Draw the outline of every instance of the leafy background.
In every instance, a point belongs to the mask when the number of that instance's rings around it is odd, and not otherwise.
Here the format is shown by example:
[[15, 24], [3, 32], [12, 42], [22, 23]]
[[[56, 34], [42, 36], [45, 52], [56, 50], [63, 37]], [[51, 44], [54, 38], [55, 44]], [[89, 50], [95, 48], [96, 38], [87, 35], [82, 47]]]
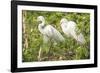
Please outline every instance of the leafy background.
[[[36, 11], [24, 10], [22, 11], [23, 23], [22, 21], [23, 25], [23, 32], [22, 37], [23, 41], [22, 42], [23, 46], [22, 51], [22, 56], [23, 62], [27, 62], [40, 61], [50, 61], [67, 60], [74, 60], [89, 59], [90, 57], [90, 15], [89, 13], [85, 13], [69, 12], [52, 12], [40, 11]], [[50, 24], [51, 25], [57, 29], [64, 37], [66, 40], [66, 42], [64, 43], [58, 43], [56, 46], [54, 45], [51, 46], [52, 41], [51, 43], [50, 40], [48, 44], [43, 44], [43, 37], [41, 33], [39, 32], [38, 27], [37, 17], [41, 15], [44, 16], [46, 21], [46, 25]], [[63, 17], [67, 18], [70, 21], [71, 20], [76, 22], [78, 30], [78, 32], [81, 32], [83, 34], [86, 41], [86, 43], [82, 45], [81, 45], [76, 41], [72, 38], [68, 37], [66, 37], [62, 31], [60, 25], [60, 21], [62, 17], [63, 19]], [[50, 48], [51, 48], [50, 53], [48, 53]], [[41, 53], [40, 57], [39, 54], [39, 53]]]

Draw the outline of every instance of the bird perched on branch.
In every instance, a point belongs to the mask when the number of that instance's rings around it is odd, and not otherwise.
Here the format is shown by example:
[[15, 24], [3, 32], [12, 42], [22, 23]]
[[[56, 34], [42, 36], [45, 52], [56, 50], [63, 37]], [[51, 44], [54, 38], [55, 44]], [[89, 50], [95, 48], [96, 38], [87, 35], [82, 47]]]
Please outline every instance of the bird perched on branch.
[[[65, 39], [64, 38], [59, 31], [58, 31], [51, 25], [45, 25], [45, 20], [43, 16], [39, 16], [38, 15], [37, 20], [39, 23], [38, 28], [40, 32], [43, 36], [43, 39], [44, 43], [48, 44], [49, 42], [50, 46], [48, 50], [49, 50], [48, 53], [48, 61], [50, 57], [50, 50], [52, 49], [53, 45], [53, 44], [57, 44], [59, 42], [64, 42]], [[40, 58], [41, 52], [41, 47], [40, 49], [38, 59], [39, 60], [41, 60], [41, 56]]]
[[44, 43], [46, 43], [50, 40], [52, 40], [56, 42], [63, 42], [64, 40], [64, 38], [58, 30], [57, 32], [57, 28], [56, 30], [52, 25], [45, 25], [45, 20], [43, 16], [39, 16], [38, 15], [37, 20], [39, 23], [38, 28], [41, 33], [42, 34], [44, 38], [43, 39]]

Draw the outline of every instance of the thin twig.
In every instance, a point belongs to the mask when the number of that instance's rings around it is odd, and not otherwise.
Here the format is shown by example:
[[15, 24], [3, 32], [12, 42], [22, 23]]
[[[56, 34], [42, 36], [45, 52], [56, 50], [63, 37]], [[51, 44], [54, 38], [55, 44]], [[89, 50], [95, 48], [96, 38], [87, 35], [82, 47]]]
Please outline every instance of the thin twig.
[[42, 52], [41, 48], [41, 46], [38, 53], [38, 61], [41, 61], [41, 50]]

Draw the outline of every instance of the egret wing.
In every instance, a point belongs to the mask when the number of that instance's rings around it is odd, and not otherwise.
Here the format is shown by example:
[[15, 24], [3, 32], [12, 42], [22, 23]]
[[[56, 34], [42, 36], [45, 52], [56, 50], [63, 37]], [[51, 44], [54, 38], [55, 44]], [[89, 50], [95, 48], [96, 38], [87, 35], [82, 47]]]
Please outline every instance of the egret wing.
[[57, 41], [61, 42], [64, 41], [64, 38], [58, 30], [57, 32], [57, 28], [56, 30], [53, 26], [49, 25], [50, 29], [50, 33], [52, 34], [52, 38], [53, 38]]

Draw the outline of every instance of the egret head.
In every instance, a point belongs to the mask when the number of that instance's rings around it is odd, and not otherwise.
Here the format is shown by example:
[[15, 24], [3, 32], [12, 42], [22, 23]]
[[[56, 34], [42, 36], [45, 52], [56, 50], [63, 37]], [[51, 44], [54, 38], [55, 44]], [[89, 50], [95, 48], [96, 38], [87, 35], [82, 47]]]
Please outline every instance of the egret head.
[[45, 21], [45, 20], [43, 16], [38, 16], [37, 19], [38, 22], [41, 23]]
[[60, 24], [65, 23], [69, 22], [68, 21], [66, 18], [62, 18], [60, 22]]

